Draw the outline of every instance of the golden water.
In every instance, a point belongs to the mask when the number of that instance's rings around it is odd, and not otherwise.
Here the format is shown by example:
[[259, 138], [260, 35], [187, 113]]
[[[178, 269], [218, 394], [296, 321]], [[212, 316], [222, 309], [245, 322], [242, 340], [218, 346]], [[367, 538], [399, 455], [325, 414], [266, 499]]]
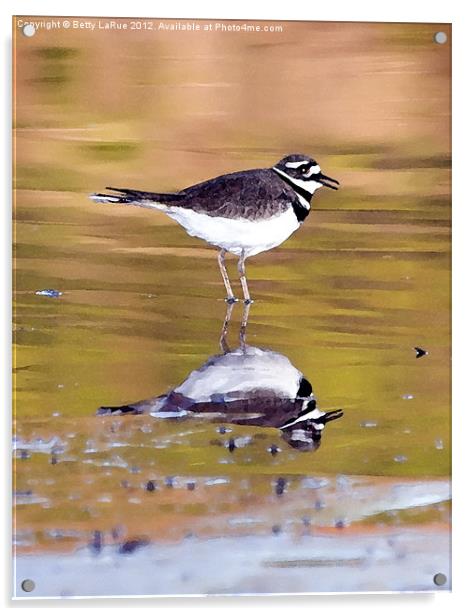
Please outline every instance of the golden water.
[[[392, 527], [447, 533], [449, 516], [446, 496], [396, 508], [393, 499], [376, 506], [392, 486], [444, 486], [450, 475], [450, 222], [449, 47], [433, 44], [434, 25], [284, 24], [283, 34], [134, 33], [40, 32], [32, 40], [17, 34], [15, 56], [15, 191], [14, 398], [16, 529], [18, 554], [69, 551], [97, 540], [114, 545], [137, 536], [153, 541], [179, 541], [190, 533], [205, 537], [301, 532], [309, 519], [310, 532], [339, 532], [339, 526], [361, 536]], [[247, 261], [248, 276], [253, 297], [247, 343], [284, 354], [311, 382], [321, 409], [343, 408], [345, 417], [327, 426], [319, 450], [307, 454], [289, 448], [276, 429], [233, 426], [221, 435], [221, 424], [199, 420], [157, 421], [147, 417], [96, 418], [98, 406], [123, 404], [165, 393], [216, 353], [225, 309], [215, 252], [161, 214], [146, 210], [92, 204], [87, 194], [113, 185], [168, 192], [225, 172], [272, 164], [286, 154], [300, 151], [316, 157], [324, 172], [342, 182], [339, 192], [321, 190], [303, 227], [281, 247]], [[325, 479], [322, 498], [306, 497], [306, 480]], [[228, 338], [236, 348], [241, 307], [236, 305]], [[273, 493], [278, 477], [287, 479], [288, 491], [280, 498]], [[63, 295], [55, 298], [35, 295], [41, 289], [58, 289]], [[243, 439], [235, 452], [227, 449], [228, 437]], [[346, 503], [338, 479], [350, 482]], [[414, 346], [426, 348], [428, 355], [416, 360]], [[273, 444], [282, 450], [274, 456], [266, 450]], [[145, 490], [149, 481], [155, 481], [156, 491]]]

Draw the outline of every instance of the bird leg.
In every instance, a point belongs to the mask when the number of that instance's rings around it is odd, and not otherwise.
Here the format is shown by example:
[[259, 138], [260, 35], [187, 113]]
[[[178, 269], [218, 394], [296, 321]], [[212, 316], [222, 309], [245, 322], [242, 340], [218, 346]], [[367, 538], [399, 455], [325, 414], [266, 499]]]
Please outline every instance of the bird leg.
[[240, 345], [244, 354], [246, 349], [246, 332], [248, 323], [250, 308], [251, 303], [244, 302], [243, 316], [241, 322], [239, 335]]
[[245, 266], [245, 253], [243, 249], [238, 262], [238, 269], [239, 275], [244, 297], [244, 302], [246, 305], [251, 304], [253, 300], [251, 300], [246, 277]]
[[226, 338], [232, 313], [234, 307], [234, 303], [228, 303], [225, 317], [220, 337], [220, 347], [224, 355], [229, 352], [230, 352], [230, 348], [227, 342]]
[[233, 293], [230, 283], [230, 281], [225, 264], [225, 256], [226, 250], [221, 249], [218, 255], [218, 262], [221, 273], [226, 290], [227, 295], [226, 300], [227, 303], [232, 304], [237, 301]]

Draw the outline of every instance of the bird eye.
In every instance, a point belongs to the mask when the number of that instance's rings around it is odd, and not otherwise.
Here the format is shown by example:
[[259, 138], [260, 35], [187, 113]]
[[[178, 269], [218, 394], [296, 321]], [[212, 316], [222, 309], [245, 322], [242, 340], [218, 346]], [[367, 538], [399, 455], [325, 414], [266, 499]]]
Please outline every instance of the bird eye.
[[310, 165], [305, 165], [301, 167], [301, 171], [303, 174], [307, 174], [310, 168]]

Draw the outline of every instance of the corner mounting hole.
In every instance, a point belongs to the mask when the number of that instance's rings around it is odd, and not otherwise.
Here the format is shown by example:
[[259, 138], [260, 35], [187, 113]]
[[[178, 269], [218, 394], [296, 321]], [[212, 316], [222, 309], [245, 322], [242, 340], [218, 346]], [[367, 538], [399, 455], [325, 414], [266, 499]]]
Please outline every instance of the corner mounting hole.
[[446, 33], [441, 31], [440, 32], [436, 32], [434, 36], [434, 41], [439, 44], [444, 44], [447, 42], [448, 38]]
[[21, 584], [21, 587], [24, 592], [32, 592], [35, 588], [35, 584], [33, 580], [29, 579], [25, 579]]
[[36, 30], [35, 26], [32, 24], [25, 24], [22, 29], [23, 35], [27, 37], [31, 37], [35, 35]]
[[442, 573], [438, 573], [434, 575], [433, 580], [436, 586], [442, 586], [446, 583], [447, 579], [446, 575]]

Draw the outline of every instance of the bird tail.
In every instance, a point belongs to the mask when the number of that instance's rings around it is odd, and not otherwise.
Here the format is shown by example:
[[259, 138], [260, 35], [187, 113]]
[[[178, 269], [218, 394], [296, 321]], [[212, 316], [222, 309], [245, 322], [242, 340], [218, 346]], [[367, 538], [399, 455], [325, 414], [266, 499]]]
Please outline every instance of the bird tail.
[[143, 400], [130, 404], [115, 406], [100, 406], [96, 412], [96, 415], [138, 415], [147, 414], [159, 411], [166, 403], [168, 396], [164, 395], [153, 398], [144, 400]]
[[121, 406], [100, 406], [96, 412], [96, 415], [120, 415], [124, 414], [135, 415], [143, 414], [144, 410], [140, 409], [138, 405], [123, 405]]
[[178, 203], [183, 196], [178, 193], [156, 193], [124, 188], [120, 188], [106, 187], [106, 190], [114, 191], [117, 194], [99, 193], [91, 193], [90, 198], [97, 203], [106, 203], [130, 205], [155, 209], [164, 210], [169, 206]]

